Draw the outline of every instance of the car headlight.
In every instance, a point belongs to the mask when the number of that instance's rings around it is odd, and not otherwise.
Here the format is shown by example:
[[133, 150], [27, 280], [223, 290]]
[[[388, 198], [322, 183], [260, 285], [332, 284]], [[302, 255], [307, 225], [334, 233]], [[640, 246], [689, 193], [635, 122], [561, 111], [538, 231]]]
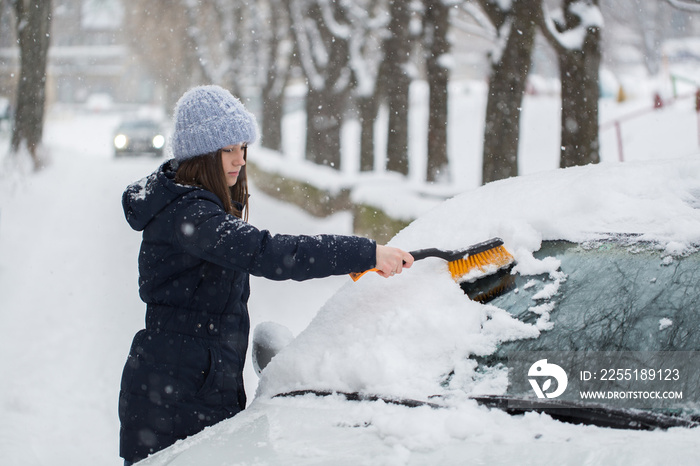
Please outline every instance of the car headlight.
[[114, 144], [115, 148], [120, 149], [122, 149], [126, 147], [128, 142], [128, 138], [123, 134], [119, 134], [115, 136], [114, 140]]
[[152, 146], [157, 149], [159, 149], [163, 147], [165, 142], [165, 140], [164, 136], [163, 136], [159, 134], [159, 135], [154, 136], [152, 140]]

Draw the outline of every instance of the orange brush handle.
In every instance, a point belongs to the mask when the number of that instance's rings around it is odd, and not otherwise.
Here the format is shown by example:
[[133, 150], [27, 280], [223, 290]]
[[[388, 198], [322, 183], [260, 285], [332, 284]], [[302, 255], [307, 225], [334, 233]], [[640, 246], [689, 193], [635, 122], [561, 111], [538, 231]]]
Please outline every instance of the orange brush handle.
[[[429, 257], [438, 257], [448, 261], [453, 278], [465, 274], [470, 270], [476, 267], [491, 264], [500, 267], [509, 264], [513, 261], [513, 257], [504, 249], [502, 239], [498, 238], [491, 239], [474, 245], [464, 250], [449, 251], [432, 248], [411, 251], [410, 253], [416, 261]], [[378, 268], [373, 268], [362, 272], [349, 274], [354, 281], [359, 280], [362, 276], [369, 272], [379, 272]]]
[[361, 277], [370, 272], [377, 272], [380, 270], [376, 268], [372, 268], [362, 272], [349, 274], [353, 281], [358, 281]]
[[[420, 250], [412, 251], [409, 252], [415, 260], [420, 260], [426, 257], [435, 256], [439, 257], [442, 252], [436, 249], [424, 249]], [[357, 281], [363, 276], [369, 272], [377, 272], [380, 270], [376, 268], [372, 268], [362, 272], [354, 273], [349, 274], [353, 281]]]

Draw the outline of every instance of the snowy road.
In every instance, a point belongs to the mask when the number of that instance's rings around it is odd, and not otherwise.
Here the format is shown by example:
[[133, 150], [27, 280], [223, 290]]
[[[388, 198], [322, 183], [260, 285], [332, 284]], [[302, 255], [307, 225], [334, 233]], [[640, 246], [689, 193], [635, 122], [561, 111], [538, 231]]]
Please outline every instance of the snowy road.
[[[110, 139], [118, 118], [106, 115], [63, 116], [50, 119], [45, 135], [51, 154], [51, 165], [37, 174], [21, 174], [6, 163], [0, 171], [0, 366], [0, 464], [20, 466], [89, 464], [94, 465], [119, 465], [117, 401], [121, 371], [133, 334], [143, 326], [144, 305], [137, 296], [137, 256], [141, 235], [131, 230], [124, 220], [120, 200], [125, 185], [150, 173], [161, 161], [148, 158], [112, 159]], [[297, 335], [329, 296], [348, 278], [339, 277], [302, 283], [278, 283], [253, 278], [250, 308], [252, 325], [269, 320], [286, 325]], [[345, 213], [321, 221], [264, 196], [253, 189], [250, 221], [257, 226], [281, 233], [349, 233], [351, 218]], [[257, 380], [250, 363], [245, 372], [249, 400], [254, 396]]]

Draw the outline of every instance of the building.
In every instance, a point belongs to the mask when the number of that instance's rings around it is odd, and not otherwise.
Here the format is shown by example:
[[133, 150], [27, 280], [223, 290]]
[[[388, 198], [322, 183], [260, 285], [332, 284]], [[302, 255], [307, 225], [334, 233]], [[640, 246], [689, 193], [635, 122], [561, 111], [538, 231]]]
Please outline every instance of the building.
[[[54, 103], [78, 104], [85, 103], [92, 96], [101, 96], [103, 101], [110, 100], [121, 103], [151, 103], [157, 100], [157, 88], [144, 69], [130, 52], [123, 35], [124, 7], [121, 0], [53, 0], [53, 12], [47, 76], [47, 100], [49, 104]], [[16, 45], [15, 18], [10, 2], [0, 2], [0, 56], [0, 95], [14, 101], [14, 92], [19, 73], [19, 51]]]

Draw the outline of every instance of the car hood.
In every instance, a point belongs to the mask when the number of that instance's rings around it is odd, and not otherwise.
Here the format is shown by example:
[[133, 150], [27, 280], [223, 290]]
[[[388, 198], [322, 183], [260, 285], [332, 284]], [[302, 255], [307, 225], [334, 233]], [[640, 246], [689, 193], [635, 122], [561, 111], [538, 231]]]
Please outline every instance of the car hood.
[[458, 408], [435, 409], [428, 406], [410, 407], [377, 401], [348, 401], [344, 396], [305, 396], [289, 398], [256, 399], [248, 409], [139, 463], [143, 466], [188, 466], [193, 464], [318, 465], [328, 464], [341, 465], [372, 464], [384, 465], [471, 464], [511, 464], [526, 465], [559, 464], [574, 465], [597, 464], [635, 465], [644, 464], [692, 464], [700, 460], [700, 452], [688, 447], [698, 442], [698, 430], [675, 428], [660, 432], [619, 430], [560, 423], [548, 415], [532, 412], [513, 417], [500, 410], [484, 407], [472, 400], [464, 400]]

